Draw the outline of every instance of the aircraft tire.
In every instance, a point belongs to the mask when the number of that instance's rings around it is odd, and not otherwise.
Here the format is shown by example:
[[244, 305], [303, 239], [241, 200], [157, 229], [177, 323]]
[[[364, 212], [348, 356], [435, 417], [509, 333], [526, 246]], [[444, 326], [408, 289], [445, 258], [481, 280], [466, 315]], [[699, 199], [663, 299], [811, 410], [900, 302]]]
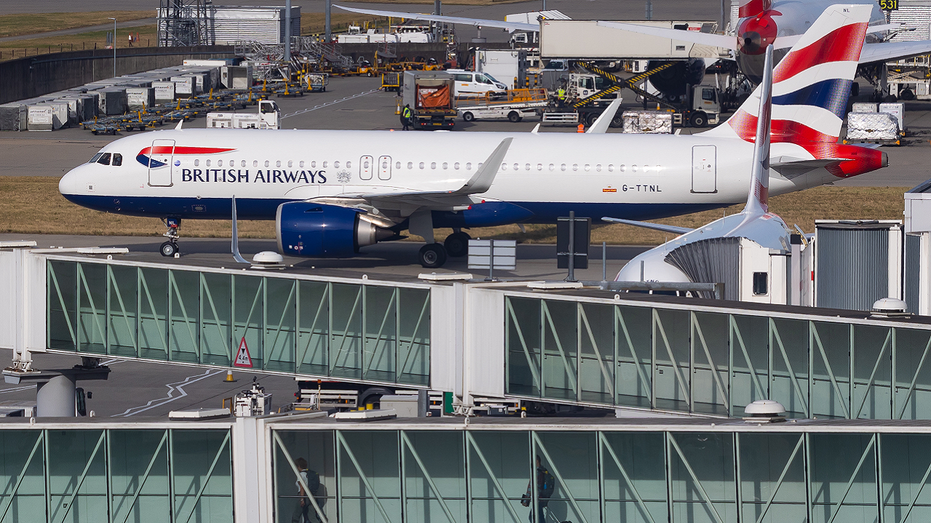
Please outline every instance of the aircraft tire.
[[444, 246], [449, 257], [462, 257], [468, 255], [468, 242], [471, 237], [467, 233], [461, 232], [448, 235], [444, 242]]
[[428, 244], [421, 248], [419, 252], [419, 257], [421, 265], [425, 268], [438, 268], [443, 266], [447, 260], [447, 254], [445, 248], [441, 245], [437, 243], [432, 244]]
[[160, 252], [162, 256], [167, 257], [172, 257], [179, 251], [178, 244], [168, 241], [165, 242], [160, 245]]

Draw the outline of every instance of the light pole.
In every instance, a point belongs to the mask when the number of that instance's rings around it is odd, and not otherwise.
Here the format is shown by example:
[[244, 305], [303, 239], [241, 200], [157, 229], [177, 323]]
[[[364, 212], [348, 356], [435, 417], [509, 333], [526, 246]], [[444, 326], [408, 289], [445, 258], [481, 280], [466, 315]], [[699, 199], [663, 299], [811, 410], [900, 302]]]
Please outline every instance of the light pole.
[[116, 75], [116, 34], [117, 22], [116, 18], [108, 17], [108, 19], [113, 20], [113, 24], [114, 26], [112, 38], [113, 56], [113, 76], [115, 79]]

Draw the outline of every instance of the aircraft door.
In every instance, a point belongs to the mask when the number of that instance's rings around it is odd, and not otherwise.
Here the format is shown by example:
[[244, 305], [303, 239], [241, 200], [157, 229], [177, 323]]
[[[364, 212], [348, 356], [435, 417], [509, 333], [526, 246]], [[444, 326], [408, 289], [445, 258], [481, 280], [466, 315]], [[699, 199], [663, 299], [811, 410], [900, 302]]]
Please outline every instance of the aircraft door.
[[157, 139], [152, 141], [152, 145], [148, 152], [148, 181], [150, 186], [157, 187], [167, 187], [173, 185], [172, 174], [174, 167], [175, 169], [173, 156], [175, 147], [175, 140]]
[[391, 161], [391, 156], [379, 156], [378, 166], [379, 170], [378, 178], [381, 180], [390, 180], [392, 172]]
[[701, 145], [703, 146], [693, 146], [692, 154], [692, 173], [691, 192], [696, 193], [716, 193], [716, 146]]
[[372, 165], [374, 160], [371, 155], [363, 155], [360, 160], [360, 173], [359, 175], [361, 180], [371, 180], [373, 177], [373, 170], [374, 166]]

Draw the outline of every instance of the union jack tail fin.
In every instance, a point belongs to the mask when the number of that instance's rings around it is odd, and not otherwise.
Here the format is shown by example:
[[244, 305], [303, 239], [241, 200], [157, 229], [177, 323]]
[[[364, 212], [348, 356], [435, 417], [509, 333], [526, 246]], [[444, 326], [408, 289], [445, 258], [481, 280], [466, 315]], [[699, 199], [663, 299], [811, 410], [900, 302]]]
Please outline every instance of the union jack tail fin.
[[[832, 5], [825, 10], [774, 69], [772, 98], [772, 143], [782, 142], [816, 144], [837, 143], [872, 9], [872, 5]], [[756, 133], [761, 91], [759, 86], [732, 117], [708, 133], [713, 136], [735, 136], [752, 143]], [[821, 156], [810, 150], [815, 157]]]

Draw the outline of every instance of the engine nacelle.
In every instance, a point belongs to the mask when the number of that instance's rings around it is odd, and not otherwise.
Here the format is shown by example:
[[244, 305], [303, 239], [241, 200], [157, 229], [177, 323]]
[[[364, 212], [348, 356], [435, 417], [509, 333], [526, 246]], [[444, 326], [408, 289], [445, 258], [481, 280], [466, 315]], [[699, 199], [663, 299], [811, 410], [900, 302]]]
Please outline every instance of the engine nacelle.
[[395, 233], [370, 221], [363, 212], [351, 208], [300, 201], [281, 204], [278, 208], [276, 218], [276, 233], [279, 252], [289, 255], [311, 257], [350, 257], [357, 253], [360, 247], [374, 244], [383, 239], [395, 236]]

